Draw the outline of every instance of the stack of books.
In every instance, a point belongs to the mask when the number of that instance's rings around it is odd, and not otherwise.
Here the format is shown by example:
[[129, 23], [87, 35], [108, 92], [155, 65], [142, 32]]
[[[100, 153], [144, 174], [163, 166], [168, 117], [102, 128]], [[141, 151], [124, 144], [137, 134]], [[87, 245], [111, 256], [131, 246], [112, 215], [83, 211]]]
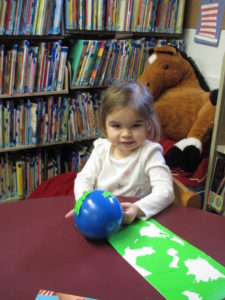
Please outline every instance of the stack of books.
[[60, 40], [52, 43], [42, 42], [38, 46], [32, 47], [29, 41], [25, 40], [19, 45], [15, 44], [12, 49], [5, 51], [5, 46], [1, 44], [0, 53], [0, 94], [19, 94], [37, 92], [46, 92], [55, 90], [59, 91], [63, 89], [65, 67], [66, 63], [68, 48], [67, 46], [62, 46], [62, 41]]
[[0, 202], [6, 199], [14, 198], [21, 199], [27, 196], [39, 185], [44, 181], [61, 173], [80, 171], [89, 157], [90, 152], [87, 146], [78, 145], [65, 148], [59, 146], [52, 148], [47, 151], [45, 147], [43, 150], [24, 151], [23, 155], [15, 155], [15, 153], [8, 153], [0, 154]]
[[63, 0], [9, 0], [2, 0], [0, 3], [0, 35], [44, 35], [59, 34], [61, 31], [61, 26], [62, 12]]
[[137, 80], [137, 79], [143, 71], [146, 63], [149, 57], [148, 48], [157, 44], [171, 43], [179, 48], [183, 48], [183, 40], [177, 40], [167, 41], [141, 38], [142, 39], [112, 40], [86, 40], [78, 39], [70, 48], [71, 50], [68, 56], [68, 59], [71, 65], [72, 74], [71, 75], [71, 86], [85, 86], [89, 85], [94, 86], [98, 85], [102, 86], [128, 80]]
[[184, 11], [185, 4], [185, 0], [120, 0], [122, 1], [114, 0], [106, 0], [108, 1], [100, 0], [66, 0], [65, 5], [65, 11], [66, 29], [71, 30], [98, 30], [115, 31], [138, 32], [152, 32], [175, 33], [181, 33], [182, 31]]
[[101, 96], [95, 93], [81, 93], [79, 92], [71, 98], [58, 96], [43, 97], [34, 99], [20, 99], [16, 102], [11, 99], [6, 101], [0, 100], [0, 149], [4, 148], [31, 145], [42, 145], [53, 142], [71, 142], [80, 138], [96, 137], [100, 135], [100, 116]]

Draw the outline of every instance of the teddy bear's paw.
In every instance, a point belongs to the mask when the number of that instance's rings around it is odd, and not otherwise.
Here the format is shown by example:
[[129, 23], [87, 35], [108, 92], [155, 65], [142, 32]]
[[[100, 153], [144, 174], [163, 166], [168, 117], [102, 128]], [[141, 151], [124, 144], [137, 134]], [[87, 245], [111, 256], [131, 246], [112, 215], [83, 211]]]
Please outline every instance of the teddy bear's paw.
[[180, 166], [182, 170], [189, 173], [195, 171], [200, 163], [201, 159], [201, 154], [200, 150], [196, 147], [192, 145], [188, 146], [183, 149], [180, 161]]
[[166, 163], [169, 167], [170, 169], [174, 169], [178, 167], [180, 165], [180, 161], [181, 159], [182, 153], [181, 149], [176, 146], [173, 146], [173, 147], [169, 149], [165, 155], [165, 159]]

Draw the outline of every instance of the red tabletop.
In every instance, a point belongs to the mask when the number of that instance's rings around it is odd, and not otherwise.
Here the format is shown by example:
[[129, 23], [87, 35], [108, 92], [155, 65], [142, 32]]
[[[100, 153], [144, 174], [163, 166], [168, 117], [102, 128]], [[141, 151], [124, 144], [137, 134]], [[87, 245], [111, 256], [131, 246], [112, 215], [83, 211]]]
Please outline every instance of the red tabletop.
[[[34, 299], [39, 290], [43, 289], [102, 299], [165, 299], [114, 250], [107, 241], [92, 241], [85, 238], [74, 225], [73, 218], [68, 219], [64, 218], [65, 213], [69, 211], [73, 205], [73, 197], [67, 197], [44, 198], [28, 200], [2, 205], [0, 207], [0, 298], [5, 300], [10, 299]], [[187, 241], [205, 252], [220, 263], [225, 265], [225, 218], [214, 214], [195, 209], [172, 205], [154, 218], [160, 223]]]

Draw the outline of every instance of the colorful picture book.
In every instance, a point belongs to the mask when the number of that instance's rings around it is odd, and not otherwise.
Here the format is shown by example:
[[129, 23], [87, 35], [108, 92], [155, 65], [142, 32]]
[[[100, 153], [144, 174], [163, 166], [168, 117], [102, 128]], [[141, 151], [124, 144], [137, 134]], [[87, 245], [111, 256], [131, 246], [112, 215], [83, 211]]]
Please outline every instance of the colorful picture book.
[[74, 295], [64, 293], [56, 292], [45, 290], [40, 290], [35, 298], [35, 300], [96, 300], [93, 298], [86, 297]]

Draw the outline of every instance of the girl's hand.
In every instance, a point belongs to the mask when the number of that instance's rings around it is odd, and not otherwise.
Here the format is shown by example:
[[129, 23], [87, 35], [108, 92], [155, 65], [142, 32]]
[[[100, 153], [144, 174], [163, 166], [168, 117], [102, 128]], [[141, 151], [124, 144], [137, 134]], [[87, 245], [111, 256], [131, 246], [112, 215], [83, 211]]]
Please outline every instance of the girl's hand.
[[[66, 212], [65, 218], [69, 218], [73, 216], [74, 214], [74, 208], [71, 210], [67, 213]], [[87, 192], [85, 191], [82, 193], [84, 194]]]
[[123, 218], [122, 223], [124, 224], [128, 224], [132, 223], [137, 216], [139, 212], [139, 210], [138, 206], [132, 203], [126, 202], [125, 203], [121, 203], [121, 204], [123, 211]]
[[70, 210], [65, 216], [65, 218], [69, 218], [73, 216], [74, 214], [74, 209]]

